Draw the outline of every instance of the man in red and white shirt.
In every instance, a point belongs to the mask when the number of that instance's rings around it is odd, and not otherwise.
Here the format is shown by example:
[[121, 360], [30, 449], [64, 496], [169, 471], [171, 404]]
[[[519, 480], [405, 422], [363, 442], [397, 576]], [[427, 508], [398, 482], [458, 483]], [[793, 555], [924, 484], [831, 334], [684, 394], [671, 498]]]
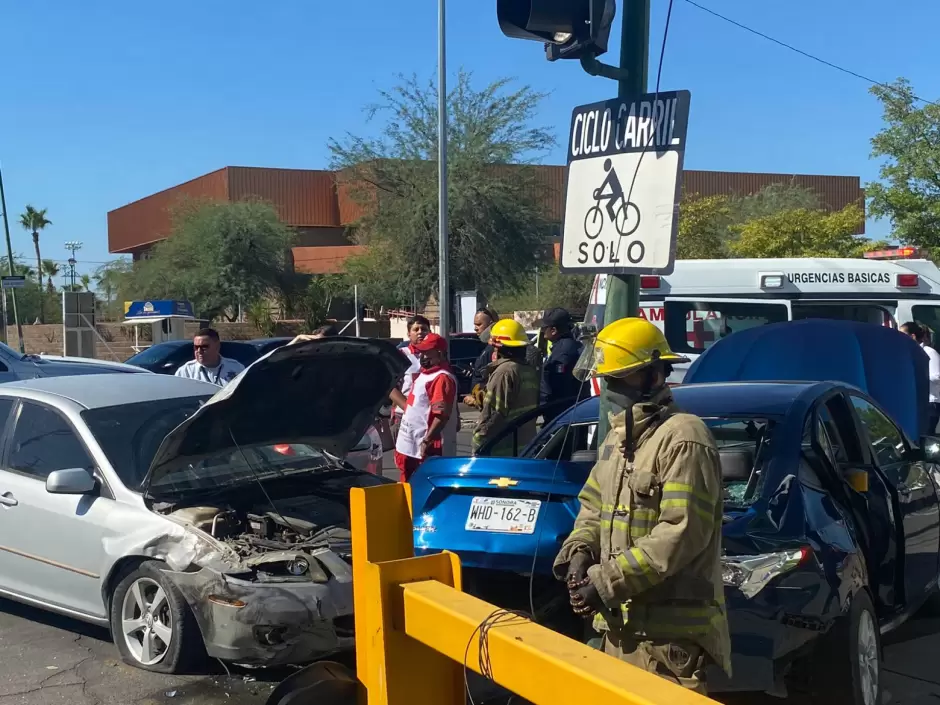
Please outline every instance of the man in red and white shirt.
[[407, 482], [425, 458], [433, 456], [456, 455], [456, 439], [459, 422], [457, 406], [457, 380], [450, 368], [447, 358], [447, 340], [436, 334], [431, 333], [412, 346], [418, 354], [420, 370], [414, 381], [407, 398], [398, 390], [394, 390], [390, 396], [392, 402], [404, 411], [396, 441], [395, 462], [401, 474], [401, 482]]

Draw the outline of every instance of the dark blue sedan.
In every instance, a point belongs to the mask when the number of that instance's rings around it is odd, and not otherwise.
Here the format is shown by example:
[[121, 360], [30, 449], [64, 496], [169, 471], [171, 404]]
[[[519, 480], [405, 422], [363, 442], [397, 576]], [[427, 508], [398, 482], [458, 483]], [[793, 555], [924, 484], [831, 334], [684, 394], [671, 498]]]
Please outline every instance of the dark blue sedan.
[[[724, 339], [696, 362], [686, 379], [692, 381], [721, 377], [732, 381], [684, 385], [673, 390], [678, 406], [707, 420], [719, 447], [725, 486], [724, 573], [733, 647], [733, 678], [710, 673], [709, 691], [764, 691], [779, 695], [794, 691], [818, 702], [879, 705], [881, 696], [881, 634], [899, 625], [934, 593], [940, 574], [940, 474], [936, 465], [940, 442], [919, 435], [926, 409], [926, 355], [909, 339], [890, 329], [851, 323], [806, 321], [742, 332]], [[412, 480], [415, 546], [420, 553], [451, 549], [461, 556], [467, 589], [502, 606], [535, 611], [538, 618], [577, 637], [585, 625], [569, 615], [565, 590], [550, 578], [550, 566], [578, 511], [577, 495], [593, 464], [597, 446], [598, 401], [592, 397], [555, 419], [517, 458], [429, 459]], [[768, 350], [795, 353], [815, 335], [829, 353], [822, 374], [814, 359], [770, 365]], [[843, 381], [812, 381], [836, 371]], [[784, 381], [765, 381], [769, 367]]]

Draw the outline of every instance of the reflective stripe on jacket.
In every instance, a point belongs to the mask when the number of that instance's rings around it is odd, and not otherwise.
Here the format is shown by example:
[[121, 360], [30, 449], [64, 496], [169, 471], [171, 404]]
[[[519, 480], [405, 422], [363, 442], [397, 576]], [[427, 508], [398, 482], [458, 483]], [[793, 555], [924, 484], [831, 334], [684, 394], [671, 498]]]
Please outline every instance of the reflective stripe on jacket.
[[[485, 395], [478, 423], [474, 431], [472, 443], [474, 454], [486, 440], [497, 435], [516, 418], [535, 409], [538, 405], [539, 389], [539, 379], [537, 371], [527, 364], [503, 358], [490, 364]], [[517, 438], [520, 450], [532, 440], [536, 433], [536, 419], [534, 418], [518, 429]], [[513, 455], [513, 434], [509, 434], [490, 451], [492, 455]]]
[[721, 562], [721, 541], [723, 488], [717, 448], [708, 428], [700, 418], [679, 412], [666, 389], [652, 403], [637, 404], [631, 412], [634, 463], [627, 462], [621, 449], [627, 434], [625, 412], [611, 417], [611, 429], [600, 450], [599, 458], [579, 496], [581, 508], [574, 527], [555, 561], [555, 575], [563, 580], [569, 560], [578, 550], [588, 550], [600, 561], [587, 572], [615, 622], [610, 625], [602, 615], [595, 618], [595, 629], [613, 629], [648, 640], [689, 639], [701, 645], [724, 670], [730, 674], [730, 640], [725, 606]]

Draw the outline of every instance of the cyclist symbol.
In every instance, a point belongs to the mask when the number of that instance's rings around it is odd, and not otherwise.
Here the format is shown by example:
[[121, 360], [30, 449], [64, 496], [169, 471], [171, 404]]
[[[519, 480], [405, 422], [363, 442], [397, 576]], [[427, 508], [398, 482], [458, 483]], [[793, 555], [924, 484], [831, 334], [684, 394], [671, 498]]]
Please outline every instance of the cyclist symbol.
[[[617, 174], [613, 167], [611, 159], [607, 157], [603, 166], [607, 175], [600, 187], [594, 190], [592, 196], [596, 203], [589, 208], [584, 220], [584, 231], [589, 239], [596, 239], [602, 232], [605, 220], [604, 213], [601, 208], [601, 201], [606, 201], [605, 208], [608, 217], [620, 236], [628, 236], [634, 233], [640, 225], [640, 211], [635, 203], [627, 201], [621, 184]], [[605, 188], [610, 190], [605, 194]]]

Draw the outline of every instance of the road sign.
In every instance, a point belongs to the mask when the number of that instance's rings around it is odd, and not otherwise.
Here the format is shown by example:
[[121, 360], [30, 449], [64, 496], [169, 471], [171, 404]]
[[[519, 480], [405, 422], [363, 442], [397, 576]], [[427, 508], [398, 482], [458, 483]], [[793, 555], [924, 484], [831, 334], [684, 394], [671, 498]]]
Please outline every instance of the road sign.
[[678, 222], [678, 209], [691, 94], [686, 90], [616, 99], [578, 107], [573, 112], [569, 145], [565, 216], [560, 263], [562, 271], [577, 273], [639, 274], [644, 273], [669, 274], [673, 269]]
[[0, 277], [0, 284], [4, 288], [22, 288], [26, 282], [26, 277], [21, 275], [9, 275]]

